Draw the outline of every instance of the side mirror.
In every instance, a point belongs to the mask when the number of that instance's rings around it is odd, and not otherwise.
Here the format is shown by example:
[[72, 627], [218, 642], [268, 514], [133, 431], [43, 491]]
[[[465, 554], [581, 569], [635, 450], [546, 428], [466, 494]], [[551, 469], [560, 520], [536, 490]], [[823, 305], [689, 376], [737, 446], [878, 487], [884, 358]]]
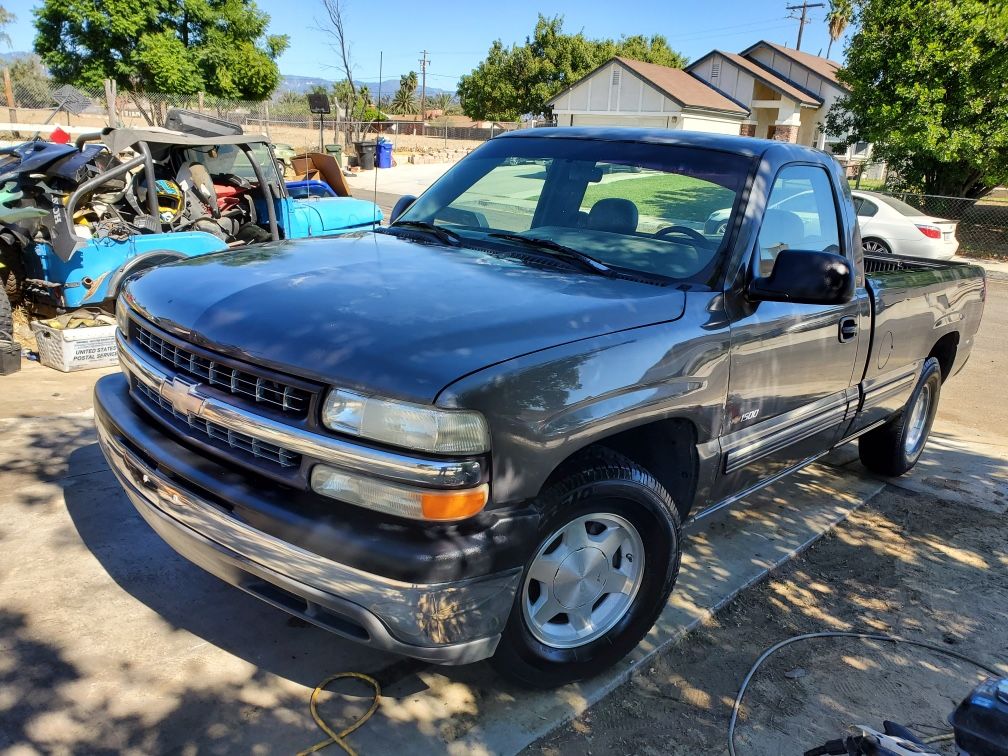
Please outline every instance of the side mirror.
[[389, 218], [389, 223], [390, 225], [396, 221], [415, 201], [417, 197], [410, 195], [402, 195], [396, 202], [391, 211]]
[[854, 294], [854, 275], [849, 261], [844, 256], [822, 251], [803, 251], [786, 249], [779, 252], [769, 277], [753, 278], [748, 287], [748, 297], [755, 301], [778, 301], [808, 304], [841, 304], [851, 300]]

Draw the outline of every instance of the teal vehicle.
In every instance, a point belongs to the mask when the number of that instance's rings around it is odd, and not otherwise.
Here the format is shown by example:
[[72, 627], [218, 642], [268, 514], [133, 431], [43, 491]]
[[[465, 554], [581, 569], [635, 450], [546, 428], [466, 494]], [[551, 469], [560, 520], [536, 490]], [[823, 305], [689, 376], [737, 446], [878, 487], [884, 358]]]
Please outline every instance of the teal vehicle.
[[24, 298], [35, 311], [63, 311], [86, 306], [110, 306], [126, 278], [136, 272], [160, 264], [265, 241], [323, 236], [370, 228], [382, 221], [382, 212], [373, 202], [347, 197], [291, 197], [266, 136], [234, 134], [207, 136], [160, 129], [107, 129], [102, 132], [82, 135], [73, 146], [34, 141], [0, 151], [0, 278], [12, 302]]

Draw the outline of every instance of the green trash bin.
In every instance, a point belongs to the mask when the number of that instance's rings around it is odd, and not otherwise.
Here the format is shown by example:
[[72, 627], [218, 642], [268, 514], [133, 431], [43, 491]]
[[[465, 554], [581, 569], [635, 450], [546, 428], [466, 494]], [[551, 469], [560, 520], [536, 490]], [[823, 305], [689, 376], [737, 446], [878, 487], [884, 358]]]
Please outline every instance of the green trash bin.
[[326, 154], [332, 155], [335, 159], [338, 165], [342, 166], [342, 154], [343, 150], [341, 145], [337, 144], [325, 144], [325, 150]]

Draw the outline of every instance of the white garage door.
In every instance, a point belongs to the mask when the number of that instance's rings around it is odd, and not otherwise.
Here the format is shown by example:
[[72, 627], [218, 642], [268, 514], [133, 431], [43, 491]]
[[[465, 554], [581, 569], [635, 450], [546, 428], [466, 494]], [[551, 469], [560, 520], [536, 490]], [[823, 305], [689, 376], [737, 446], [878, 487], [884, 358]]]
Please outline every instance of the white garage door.
[[631, 128], [666, 128], [668, 124], [668, 118], [664, 116], [649, 116], [602, 114], [576, 114], [572, 116], [572, 126], [609, 126]]

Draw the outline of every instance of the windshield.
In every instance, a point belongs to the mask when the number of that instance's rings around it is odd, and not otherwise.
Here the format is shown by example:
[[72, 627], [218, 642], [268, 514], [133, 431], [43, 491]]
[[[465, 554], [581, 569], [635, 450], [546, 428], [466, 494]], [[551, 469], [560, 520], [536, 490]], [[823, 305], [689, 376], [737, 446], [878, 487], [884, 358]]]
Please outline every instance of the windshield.
[[[212, 176], [238, 176], [255, 185], [259, 184], [253, 166], [245, 152], [237, 145], [224, 145], [190, 148], [185, 151], [185, 160], [203, 164]], [[274, 187], [278, 185], [276, 164], [271, 157], [268, 148], [263, 143], [253, 143], [251, 149], [267, 182]]]
[[522, 137], [493, 139], [449, 171], [412, 205], [400, 220], [447, 226], [465, 240], [501, 243], [493, 234], [510, 233], [563, 245], [614, 267], [680, 279], [705, 280], [717, 263], [743, 187], [753, 164], [751, 158], [702, 148], [571, 138]]

